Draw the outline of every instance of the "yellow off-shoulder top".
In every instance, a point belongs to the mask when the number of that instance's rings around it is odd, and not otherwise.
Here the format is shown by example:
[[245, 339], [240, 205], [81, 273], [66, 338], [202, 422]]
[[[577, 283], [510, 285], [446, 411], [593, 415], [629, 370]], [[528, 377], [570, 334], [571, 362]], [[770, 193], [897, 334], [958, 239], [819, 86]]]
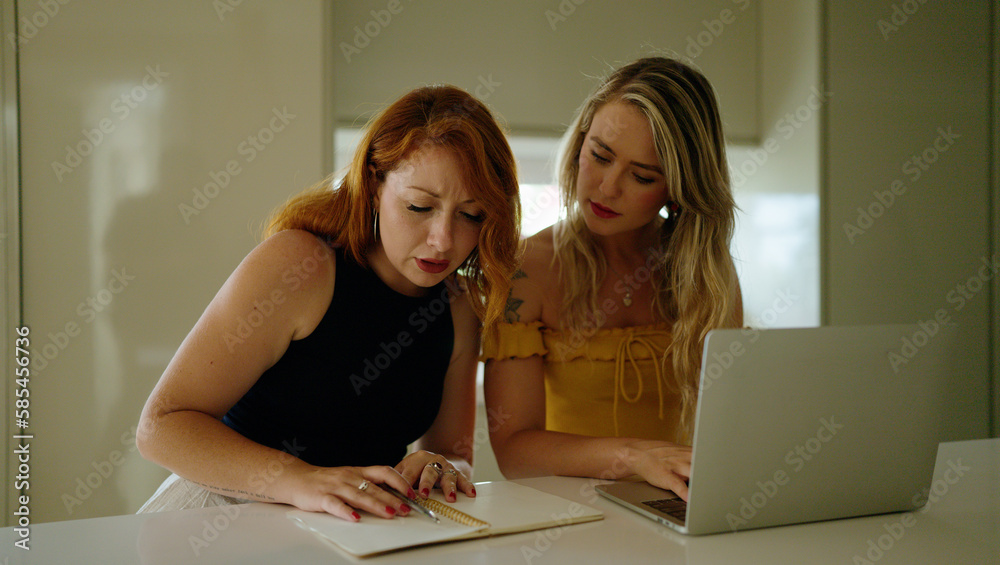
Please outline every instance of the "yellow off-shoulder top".
[[681, 396], [673, 382], [671, 362], [661, 362], [671, 334], [664, 326], [643, 326], [620, 328], [602, 328], [588, 332], [565, 332], [546, 327], [540, 322], [499, 324], [495, 339], [484, 341], [482, 360], [524, 358], [538, 355], [543, 358], [546, 398], [546, 429], [592, 436], [611, 436], [680, 441], [680, 418]]

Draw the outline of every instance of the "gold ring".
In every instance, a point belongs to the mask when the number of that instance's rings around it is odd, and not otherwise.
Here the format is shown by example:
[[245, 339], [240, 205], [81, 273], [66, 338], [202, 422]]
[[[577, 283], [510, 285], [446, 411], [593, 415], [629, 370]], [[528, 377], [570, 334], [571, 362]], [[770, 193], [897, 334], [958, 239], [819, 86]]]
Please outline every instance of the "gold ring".
[[359, 491], [364, 492], [365, 492], [368, 487], [369, 487], [371, 483], [366, 479], [363, 479], [363, 480], [359, 486], [357, 487]]
[[433, 469], [438, 472], [439, 476], [443, 471], [443, 468], [440, 462], [432, 462], [425, 465], [425, 467], [429, 467]]
[[451, 475], [455, 478], [456, 482], [458, 478], [458, 473], [456, 469], [451, 469], [443, 471], [443, 474], [447, 474]]

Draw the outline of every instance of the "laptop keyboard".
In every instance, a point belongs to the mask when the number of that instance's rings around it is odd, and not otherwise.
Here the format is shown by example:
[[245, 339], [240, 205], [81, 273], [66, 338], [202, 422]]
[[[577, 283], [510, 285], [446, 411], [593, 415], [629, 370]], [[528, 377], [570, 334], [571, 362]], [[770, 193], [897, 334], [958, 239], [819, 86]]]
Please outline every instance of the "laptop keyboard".
[[668, 499], [663, 499], [644, 501], [643, 504], [680, 520], [683, 522], [686, 517], [686, 512], [687, 504], [683, 499], [677, 498], [670, 498]]

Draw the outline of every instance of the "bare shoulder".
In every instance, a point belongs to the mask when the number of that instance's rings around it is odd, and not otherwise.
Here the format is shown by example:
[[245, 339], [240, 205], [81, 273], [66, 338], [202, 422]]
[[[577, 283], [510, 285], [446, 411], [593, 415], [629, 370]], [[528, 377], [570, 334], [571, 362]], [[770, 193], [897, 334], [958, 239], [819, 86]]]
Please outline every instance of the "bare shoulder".
[[312, 233], [302, 230], [284, 230], [269, 237], [259, 244], [252, 254], [275, 265], [284, 265], [291, 267], [297, 264], [303, 268], [320, 275], [327, 274], [322, 271], [333, 269], [333, 251], [327, 243]]
[[532, 274], [536, 276], [551, 271], [552, 263], [554, 256], [554, 252], [553, 233], [556, 226], [550, 226], [533, 235], [526, 240], [522, 267], [532, 271]]
[[256, 381], [263, 373], [283, 356], [290, 342], [310, 334], [325, 313], [332, 297], [334, 269], [333, 254], [325, 243], [308, 232], [286, 231], [268, 238], [249, 252], [210, 303], [171, 361], [157, 387], [170, 397], [182, 399], [183, 406], [220, 418]]
[[553, 225], [535, 234], [526, 240], [521, 266], [515, 273], [512, 282], [511, 292], [506, 305], [505, 316], [508, 322], [531, 322], [550, 318], [558, 303], [559, 295], [558, 269], [554, 262]]
[[295, 340], [303, 337], [312, 331], [321, 319], [331, 301], [336, 268], [335, 256], [329, 245], [314, 234], [301, 230], [284, 230], [262, 241], [244, 260], [233, 275], [247, 282], [247, 290], [258, 296], [262, 295], [276, 303], [285, 303], [289, 305], [288, 309], [294, 318]]

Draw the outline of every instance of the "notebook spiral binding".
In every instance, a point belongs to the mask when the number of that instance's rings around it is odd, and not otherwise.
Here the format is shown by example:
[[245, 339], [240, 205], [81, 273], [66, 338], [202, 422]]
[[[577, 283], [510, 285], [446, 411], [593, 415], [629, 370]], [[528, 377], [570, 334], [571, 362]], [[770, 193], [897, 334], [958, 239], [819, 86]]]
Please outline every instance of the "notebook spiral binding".
[[489, 523], [474, 517], [434, 499], [417, 497], [416, 500], [432, 511], [457, 523], [468, 526], [481, 528], [490, 526]]

